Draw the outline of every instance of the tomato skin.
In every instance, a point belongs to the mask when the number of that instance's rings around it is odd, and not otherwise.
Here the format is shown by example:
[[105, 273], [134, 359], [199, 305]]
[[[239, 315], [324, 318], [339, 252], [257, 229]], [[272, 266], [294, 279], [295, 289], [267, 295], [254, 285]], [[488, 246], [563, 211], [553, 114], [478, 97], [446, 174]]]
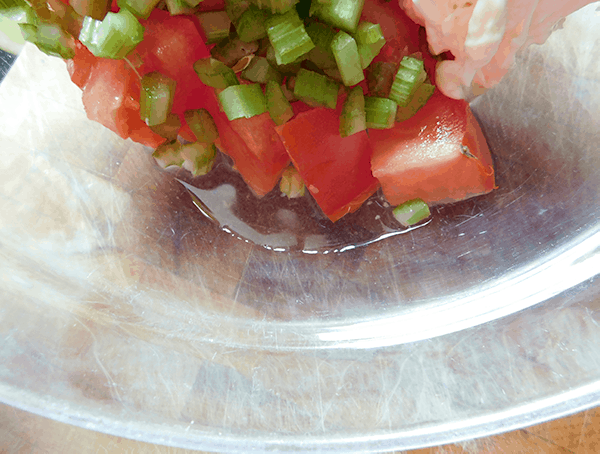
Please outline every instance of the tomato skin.
[[481, 129], [473, 115], [467, 102], [449, 98], [437, 91], [427, 104], [413, 117], [396, 125], [393, 129], [368, 131], [373, 145], [372, 172], [381, 184], [384, 195], [391, 204], [397, 205], [414, 198], [420, 198], [429, 204], [450, 203], [487, 193], [495, 188], [494, 174], [491, 155]]
[[336, 109], [316, 108], [302, 113], [277, 129], [294, 165], [302, 177], [307, 188], [324, 213], [333, 223], [345, 215], [358, 209], [365, 200], [377, 190], [378, 182], [373, 176], [370, 170], [370, 162], [372, 147], [365, 130], [343, 139], [339, 134], [339, 116], [341, 108]]

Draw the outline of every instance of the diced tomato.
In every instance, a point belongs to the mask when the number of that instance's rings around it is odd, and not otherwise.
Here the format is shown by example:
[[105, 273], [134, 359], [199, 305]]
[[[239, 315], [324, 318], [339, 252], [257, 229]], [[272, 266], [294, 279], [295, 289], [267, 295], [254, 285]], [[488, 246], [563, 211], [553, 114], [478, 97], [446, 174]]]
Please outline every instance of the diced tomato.
[[466, 101], [447, 98], [441, 92], [437, 91], [426, 105], [412, 118], [397, 124], [393, 129], [383, 130], [370, 130], [369, 134], [373, 145], [372, 171], [374, 176], [379, 179], [385, 196], [391, 204], [397, 205], [414, 198], [420, 198], [429, 204], [446, 203], [454, 202], [490, 192], [495, 186], [491, 155], [482, 132]]
[[220, 11], [225, 10], [225, 0], [203, 0], [198, 6], [198, 10], [201, 11]]
[[84, 87], [87, 81], [93, 66], [98, 61], [98, 57], [95, 57], [80, 41], [76, 40], [75, 43], [75, 54], [73, 58], [66, 60], [67, 68], [72, 81], [74, 83], [83, 90]]
[[300, 114], [282, 126], [276, 127], [279, 133], [294, 165], [302, 177], [306, 186], [324, 213], [333, 223], [345, 215], [358, 209], [363, 202], [377, 190], [378, 182], [373, 176], [370, 169], [372, 149], [366, 130], [343, 139], [339, 133], [339, 109], [316, 108]]

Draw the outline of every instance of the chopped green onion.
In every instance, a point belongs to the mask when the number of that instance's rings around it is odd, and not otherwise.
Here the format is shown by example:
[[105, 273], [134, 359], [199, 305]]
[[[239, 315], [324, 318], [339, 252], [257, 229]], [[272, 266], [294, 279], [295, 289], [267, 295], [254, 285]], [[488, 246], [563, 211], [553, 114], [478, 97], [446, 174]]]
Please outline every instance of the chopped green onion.
[[138, 17], [145, 19], [147, 19], [160, 0], [118, 0], [117, 5], [122, 9], [126, 9], [128, 10]]
[[379, 24], [375, 24], [368, 22], [360, 22], [358, 26], [355, 38], [358, 45], [358, 51], [360, 56], [362, 68], [364, 69], [368, 67], [384, 46], [386, 42], [384, 35]]
[[305, 186], [304, 182], [302, 178], [298, 172], [293, 166], [288, 166], [284, 171], [281, 178], [280, 183], [280, 188], [281, 192], [289, 198], [297, 198], [301, 197], [305, 195]]
[[253, 5], [250, 5], [235, 22], [236, 31], [240, 39], [245, 42], [250, 42], [259, 40], [267, 36], [267, 32], [265, 27], [265, 23], [269, 16], [269, 14]]
[[283, 81], [283, 75], [273, 68], [265, 57], [254, 57], [250, 62], [246, 69], [241, 74], [243, 78], [253, 82], [265, 84], [269, 81], [274, 81], [280, 85]]
[[309, 70], [301, 69], [297, 74], [294, 85], [294, 95], [308, 104], [322, 106], [335, 109], [337, 102], [339, 87], [337, 83], [328, 77]]
[[425, 80], [427, 75], [424, 69], [424, 65], [423, 61], [410, 57], [404, 57], [400, 63], [400, 67], [396, 75], [390, 91], [389, 98], [393, 100], [400, 106], [406, 107], [416, 91]]
[[231, 21], [225, 11], [215, 11], [213, 12], [205, 12], [197, 14], [198, 19], [207, 41], [209, 44], [218, 42], [228, 37], [231, 26]]
[[165, 0], [166, 5], [169, 12], [172, 16], [179, 15], [191, 15], [196, 10], [188, 4], [186, 0]]
[[355, 85], [364, 80], [364, 75], [361, 64], [360, 58], [356, 41], [348, 34], [343, 31], [339, 31], [335, 36], [331, 44], [331, 48], [333, 52], [335, 59], [343, 81], [344, 85], [349, 86]]
[[230, 121], [240, 118], [248, 118], [265, 113], [267, 110], [265, 97], [259, 84], [252, 84], [248, 85], [237, 85], [231, 86], [225, 89], [218, 94], [218, 98], [225, 113]]
[[198, 109], [194, 110], [189, 110], [185, 111], [184, 116], [186, 122], [195, 136], [198, 142], [207, 143], [212, 143], [218, 139], [219, 135], [216, 125], [212, 116], [206, 109]]
[[167, 119], [172, 107], [176, 85], [176, 81], [158, 72], [152, 72], [143, 76], [141, 82], [140, 109], [140, 114], [141, 118], [148, 126], [152, 126], [164, 123]]
[[241, 59], [250, 55], [254, 55], [258, 50], [259, 47], [258, 42], [245, 42], [236, 36], [229, 36], [228, 38], [221, 41], [211, 50], [211, 55], [216, 59], [222, 62], [227, 66], [232, 67], [238, 63]]
[[191, 172], [195, 176], [205, 175], [212, 169], [216, 155], [216, 149], [213, 143], [204, 143], [197, 142], [193, 143], [180, 145], [180, 155], [183, 160], [183, 168]]
[[340, 117], [340, 124], [339, 129], [341, 137], [346, 137], [367, 129], [366, 121], [365, 104], [365, 99], [362, 88], [363, 87], [357, 86], [350, 91], [342, 107], [342, 111]]
[[152, 155], [159, 166], [163, 169], [172, 166], [176, 166], [181, 167], [184, 163], [184, 158], [180, 155], [181, 144], [176, 140], [172, 141], [167, 141], [160, 145], [155, 150]]
[[399, 105], [396, 115], [396, 121], [398, 122], [406, 120], [413, 116], [424, 106], [435, 91], [435, 86], [428, 83], [423, 83], [417, 90], [408, 105], [404, 107]]
[[266, 83], [265, 95], [267, 108], [272, 119], [278, 125], [282, 125], [291, 119], [294, 115], [293, 110], [284, 93], [281, 85], [274, 81], [270, 81]]
[[294, 7], [298, 0], [253, 0], [258, 7], [262, 9], [266, 9], [270, 10], [274, 14], [282, 14], [288, 11]]
[[69, 3], [78, 14], [82, 16], [88, 16], [94, 19], [102, 21], [108, 12], [110, 7], [110, 0], [71, 0]]
[[367, 128], [380, 129], [389, 129], [394, 127], [397, 105], [394, 101], [386, 98], [370, 97], [365, 97], [365, 104], [366, 122]]
[[79, 39], [95, 56], [104, 58], [121, 59], [125, 57], [143, 40], [144, 28], [132, 13], [125, 8], [116, 13], [109, 12], [102, 21], [98, 21], [89, 17], [85, 17], [83, 23], [81, 31], [79, 35]]
[[69, 35], [57, 24], [45, 22], [41, 22], [37, 26], [32, 24], [19, 24], [24, 39], [33, 43], [42, 51], [48, 55], [60, 57], [66, 59], [72, 58], [75, 54], [72, 44], [72, 37]]
[[201, 59], [194, 63], [194, 69], [200, 79], [204, 84], [214, 88], [223, 89], [235, 85], [239, 85], [239, 82], [233, 70], [220, 61], [210, 57], [208, 58]]
[[364, 5], [364, 0], [327, 0], [325, 1], [315, 0], [311, 3], [310, 16], [316, 16], [326, 23], [352, 34], [356, 32], [359, 21]]
[[366, 69], [366, 76], [370, 95], [372, 96], [385, 98], [389, 97], [390, 91], [400, 64], [389, 62], [374, 62]]
[[314, 44], [306, 32], [303, 22], [299, 17], [295, 9], [294, 8], [282, 15], [273, 15], [267, 22], [266, 26], [269, 39], [275, 50], [276, 61], [278, 65], [288, 64], [294, 62], [298, 57], [302, 56], [314, 48]]
[[327, 24], [316, 22], [311, 22], [306, 28], [307, 33], [313, 42], [315, 46], [308, 54], [308, 59], [322, 69], [329, 69], [338, 67], [331, 49], [331, 44], [337, 32]]
[[167, 117], [166, 121], [160, 124], [150, 126], [150, 129], [157, 134], [165, 138], [170, 141], [177, 139], [178, 133], [181, 127], [181, 121], [178, 115], [171, 112]]
[[394, 216], [398, 222], [405, 227], [411, 226], [429, 217], [431, 213], [427, 204], [421, 199], [412, 199], [394, 208], [393, 213]]

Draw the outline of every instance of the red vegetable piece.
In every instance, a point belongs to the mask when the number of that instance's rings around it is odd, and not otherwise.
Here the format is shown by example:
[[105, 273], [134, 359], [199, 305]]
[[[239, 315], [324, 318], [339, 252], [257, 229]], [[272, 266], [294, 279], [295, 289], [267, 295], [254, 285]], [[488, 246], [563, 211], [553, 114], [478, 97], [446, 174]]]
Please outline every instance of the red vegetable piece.
[[198, 10], [201, 11], [221, 11], [225, 10], [225, 0], [203, 0], [202, 2], [198, 4]]
[[391, 204], [396, 205], [415, 198], [420, 198], [429, 204], [446, 203], [454, 202], [490, 192], [495, 188], [494, 174], [491, 155], [480, 127], [472, 113], [467, 101], [450, 99], [437, 90], [425, 106], [413, 117], [396, 125], [393, 129], [383, 130], [368, 130], [373, 147], [372, 171], [374, 176], [379, 179], [385, 196]]
[[84, 87], [87, 81], [93, 66], [97, 62], [98, 58], [91, 53], [80, 41], [76, 40], [75, 43], [75, 54], [72, 59], [66, 59], [67, 69], [73, 83], [83, 90]]
[[[333, 222], [360, 207], [362, 203], [376, 191], [379, 182], [373, 177], [370, 168], [370, 158], [373, 151], [366, 130], [342, 139], [339, 133], [339, 110], [316, 108], [302, 113], [277, 129], [294, 165], [302, 177], [306, 186], [324, 213]], [[341, 99], [338, 104], [343, 105]]]

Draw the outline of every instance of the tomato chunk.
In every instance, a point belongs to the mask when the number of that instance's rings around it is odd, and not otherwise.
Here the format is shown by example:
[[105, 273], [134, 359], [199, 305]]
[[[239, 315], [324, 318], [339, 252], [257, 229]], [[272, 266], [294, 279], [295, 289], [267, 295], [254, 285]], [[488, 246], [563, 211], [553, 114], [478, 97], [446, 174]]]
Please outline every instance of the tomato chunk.
[[480, 127], [472, 113], [467, 102], [448, 98], [437, 90], [427, 104], [413, 117], [396, 125], [393, 129], [383, 130], [370, 130], [369, 134], [373, 147], [372, 172], [381, 184], [384, 195], [391, 204], [397, 205], [414, 198], [422, 198], [427, 204], [450, 203], [487, 193], [495, 188], [495, 181], [491, 155]]
[[302, 177], [306, 186], [326, 216], [334, 222], [345, 215], [358, 209], [363, 202], [377, 190], [378, 182], [373, 176], [370, 169], [370, 162], [372, 151], [371, 143], [365, 131], [343, 138], [339, 134], [339, 110], [316, 108], [300, 114], [285, 124], [276, 128], [294, 165]]

